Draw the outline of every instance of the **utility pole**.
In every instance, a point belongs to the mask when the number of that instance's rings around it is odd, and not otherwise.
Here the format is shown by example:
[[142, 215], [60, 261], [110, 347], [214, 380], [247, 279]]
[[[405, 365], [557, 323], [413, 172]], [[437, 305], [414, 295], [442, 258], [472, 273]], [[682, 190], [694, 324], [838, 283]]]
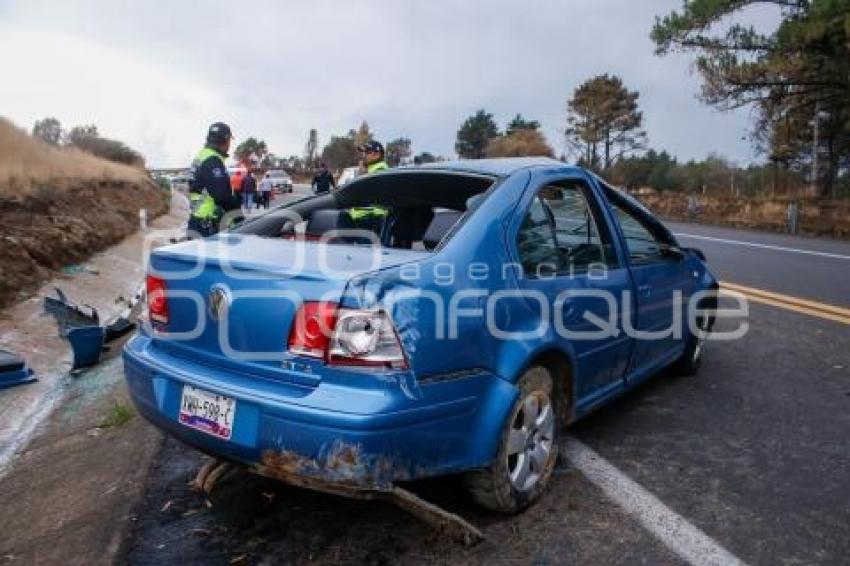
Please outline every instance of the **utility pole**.
[[815, 196], [819, 196], [819, 190], [818, 183], [819, 177], [818, 173], [819, 135], [820, 109], [820, 101], [817, 101], [815, 106], [814, 127], [813, 144], [812, 151], [813, 155], [812, 166], [812, 185], [814, 190]]

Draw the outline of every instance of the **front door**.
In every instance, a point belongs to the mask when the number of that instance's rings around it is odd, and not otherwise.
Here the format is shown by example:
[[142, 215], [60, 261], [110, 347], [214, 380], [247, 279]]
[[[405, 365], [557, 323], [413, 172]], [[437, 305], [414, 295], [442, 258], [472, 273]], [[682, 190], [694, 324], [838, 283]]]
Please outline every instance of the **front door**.
[[639, 208], [624, 199], [608, 198], [621, 229], [634, 283], [630, 325], [635, 337], [635, 347], [629, 374], [629, 379], [641, 379], [676, 359], [683, 349], [683, 332], [686, 327], [687, 301], [690, 290], [685, 288], [685, 264], [681, 256], [664, 252], [674, 243], [660, 225]]

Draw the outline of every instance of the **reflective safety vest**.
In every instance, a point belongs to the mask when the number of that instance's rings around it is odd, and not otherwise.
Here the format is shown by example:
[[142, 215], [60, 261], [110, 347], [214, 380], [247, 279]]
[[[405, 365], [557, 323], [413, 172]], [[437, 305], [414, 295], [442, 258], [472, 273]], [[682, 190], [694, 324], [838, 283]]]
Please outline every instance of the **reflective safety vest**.
[[[370, 217], [383, 217], [388, 215], [388, 209], [378, 206], [372, 206], [370, 207], [363, 207], [353, 208], [349, 210], [351, 218], [355, 221]], [[367, 174], [389, 169], [387, 163], [383, 160], [367, 165]]]
[[367, 173], [371, 174], [372, 173], [383, 170], [387, 170], [389, 168], [387, 164], [384, 160], [379, 161], [367, 166]]
[[[217, 214], [217, 208], [214, 198], [204, 189], [200, 192], [195, 192], [190, 190], [189, 197], [191, 215], [196, 218], [207, 220], [216, 218]], [[193, 177], [196, 175], [197, 171], [205, 161], [212, 157], [217, 157], [223, 161], [222, 155], [214, 149], [207, 147], [203, 147], [198, 153], [193, 161], [191, 166]]]

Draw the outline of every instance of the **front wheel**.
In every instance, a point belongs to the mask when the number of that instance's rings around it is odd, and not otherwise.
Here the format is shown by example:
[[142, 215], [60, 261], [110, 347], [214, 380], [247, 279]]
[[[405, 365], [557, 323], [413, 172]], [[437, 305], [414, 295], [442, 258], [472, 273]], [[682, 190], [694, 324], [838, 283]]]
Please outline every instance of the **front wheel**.
[[680, 373], [684, 375], [695, 375], [701, 367], [707, 338], [712, 326], [713, 320], [713, 316], [703, 316], [696, 319], [697, 333], [689, 335], [682, 355], [675, 364], [675, 369]]
[[494, 462], [486, 469], [470, 472], [467, 476], [467, 485], [472, 496], [481, 505], [492, 510], [507, 513], [515, 513], [529, 506], [541, 495], [549, 481], [557, 459], [557, 421], [554, 403], [553, 380], [551, 373], [545, 367], [535, 366], [526, 371], [518, 382], [520, 393], [502, 429], [498, 454]]

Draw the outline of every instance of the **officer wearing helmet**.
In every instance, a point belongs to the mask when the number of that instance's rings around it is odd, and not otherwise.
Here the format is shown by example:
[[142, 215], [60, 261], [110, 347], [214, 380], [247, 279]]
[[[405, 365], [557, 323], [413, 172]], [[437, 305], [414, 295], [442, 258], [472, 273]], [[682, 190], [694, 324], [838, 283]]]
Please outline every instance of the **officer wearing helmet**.
[[[384, 220], [388, 214], [388, 210], [380, 206], [375, 205], [367, 207], [359, 207], [350, 209], [349, 212], [353, 221], [358, 228], [367, 229], [379, 233]], [[385, 160], [385, 151], [383, 146], [380, 142], [372, 140], [360, 145], [357, 149], [362, 153], [362, 166], [366, 174], [371, 174], [386, 170], [389, 168]]]
[[228, 156], [232, 135], [229, 125], [217, 121], [209, 127], [206, 143], [193, 160], [191, 167], [189, 187], [190, 215], [188, 223], [188, 231], [206, 237], [218, 232], [221, 219], [225, 212], [240, 209], [240, 203], [232, 190], [230, 180], [224, 161]]
[[389, 169], [385, 159], [385, 151], [383, 146], [380, 142], [372, 140], [365, 143], [357, 148], [363, 155], [363, 165], [367, 174], [370, 174], [379, 171]]

